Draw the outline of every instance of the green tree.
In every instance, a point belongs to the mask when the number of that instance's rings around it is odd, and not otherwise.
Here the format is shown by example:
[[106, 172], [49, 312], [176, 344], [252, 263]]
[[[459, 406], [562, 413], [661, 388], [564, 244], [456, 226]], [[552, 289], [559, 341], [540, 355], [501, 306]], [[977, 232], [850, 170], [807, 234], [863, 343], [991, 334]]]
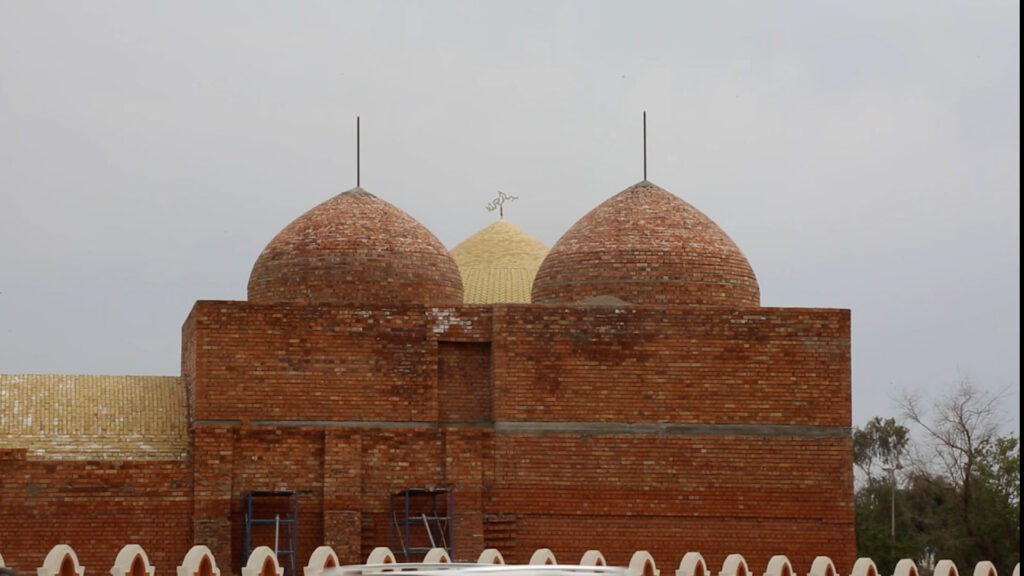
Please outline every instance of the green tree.
[[902, 459], [906, 455], [909, 439], [909, 429], [899, 423], [893, 418], [874, 417], [861, 429], [854, 428], [853, 441], [854, 462], [870, 480], [878, 477], [880, 469], [888, 479], [891, 472], [902, 468]]
[[975, 492], [972, 498], [977, 512], [969, 519], [973, 524], [968, 532], [979, 535], [977, 542], [977, 553], [979, 557], [986, 557], [993, 561], [1001, 573], [1007, 573], [1019, 561], [1020, 519], [1020, 445], [1017, 436], [999, 436], [981, 447], [976, 469], [976, 479], [973, 485]]
[[980, 390], [966, 377], [946, 393], [934, 395], [926, 406], [919, 397], [905, 394], [900, 403], [907, 421], [923, 433], [915, 435], [894, 419], [873, 418], [864, 428], [853, 430], [854, 465], [864, 474], [855, 493], [856, 530], [859, 555], [873, 557], [881, 574], [891, 573], [899, 558], [915, 559], [927, 573], [923, 560], [949, 558], [967, 575], [980, 560], [991, 560], [1001, 574], [1010, 573], [1020, 557], [1020, 439], [999, 434], [1001, 397]]
[[[910, 537], [907, 527], [907, 491], [893, 488], [889, 478], [869, 478], [855, 493], [855, 526], [858, 555], [872, 558], [875, 562], [880, 574], [892, 574], [898, 560], [907, 557], [916, 557], [922, 547], [916, 539]], [[897, 513], [894, 531], [891, 514], [894, 509]]]
[[968, 377], [962, 377], [956, 386], [946, 394], [935, 397], [929, 407], [917, 396], [906, 394], [900, 402], [905, 418], [925, 432], [918, 453], [922, 455], [914, 469], [915, 482], [908, 484], [908, 500], [914, 501], [916, 521], [920, 526], [920, 543], [934, 551], [937, 557], [953, 559], [962, 570], [982, 560], [992, 560], [1001, 573], [1008, 573], [1019, 559], [1019, 442], [1014, 436], [999, 436], [1001, 396], [981, 390]]
[[855, 527], [859, 554], [873, 558], [882, 574], [892, 573], [897, 561], [916, 551], [916, 543], [909, 541], [905, 530], [896, 530], [895, 510], [902, 494], [897, 485], [897, 473], [902, 467], [902, 461], [907, 452], [909, 440], [909, 430], [892, 418], [873, 417], [863, 428], [855, 428], [853, 432], [854, 463], [863, 472], [865, 480], [855, 494]]

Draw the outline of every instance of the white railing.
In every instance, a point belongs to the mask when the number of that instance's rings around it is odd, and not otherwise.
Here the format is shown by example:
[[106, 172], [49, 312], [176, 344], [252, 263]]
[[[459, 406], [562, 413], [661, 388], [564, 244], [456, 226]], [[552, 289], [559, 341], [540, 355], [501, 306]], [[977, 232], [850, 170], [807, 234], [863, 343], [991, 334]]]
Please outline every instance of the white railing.
[[[655, 561], [648, 551], [635, 551], [627, 567], [608, 566], [602, 553], [597, 550], [587, 550], [577, 564], [558, 564], [551, 549], [543, 548], [534, 551], [529, 564], [507, 564], [499, 550], [485, 549], [475, 562], [454, 562], [443, 548], [432, 549], [421, 563], [399, 563], [390, 549], [381, 547], [373, 550], [365, 564], [341, 566], [334, 550], [327, 546], [320, 546], [313, 553], [303, 571], [303, 576], [395, 576], [396, 572], [413, 573], [406, 576], [661, 576]], [[61, 544], [52, 548], [36, 571], [36, 576], [84, 576], [86, 568], [80, 565], [77, 554], [69, 545]], [[154, 576], [156, 571], [144, 550], [138, 545], [128, 544], [119, 551], [109, 572], [110, 576]], [[176, 570], [177, 576], [221, 576], [221, 571], [209, 547], [198, 545], [189, 550]], [[282, 576], [283, 568], [270, 548], [258, 548], [241, 570], [242, 576]], [[943, 559], [934, 564], [933, 576], [958, 576], [970, 572], [974, 576], [998, 576], [994, 563], [987, 561], [978, 562], [971, 570], [961, 571], [952, 561]], [[712, 576], [704, 559], [698, 552], [687, 552], [680, 561], [674, 576]], [[724, 561], [717, 576], [754, 576], [742, 555], [730, 554]], [[772, 556], [762, 576], [799, 576], [795, 568], [785, 555]], [[805, 576], [841, 576], [831, 559], [825, 556], [817, 556]], [[858, 558], [852, 567], [849, 576], [882, 576], [871, 558]], [[920, 576], [917, 564], [912, 559], [902, 559], [897, 563], [892, 576]], [[5, 574], [14, 574], [6, 566], [0, 549], [0, 566]], [[1012, 576], [1019, 576], [1019, 562], [1013, 569]]]

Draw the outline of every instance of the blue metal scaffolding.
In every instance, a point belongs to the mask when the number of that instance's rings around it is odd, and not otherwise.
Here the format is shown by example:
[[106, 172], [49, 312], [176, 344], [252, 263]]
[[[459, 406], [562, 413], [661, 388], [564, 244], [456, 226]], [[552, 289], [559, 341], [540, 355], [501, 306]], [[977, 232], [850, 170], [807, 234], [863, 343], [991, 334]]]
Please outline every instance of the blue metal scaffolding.
[[[243, 499], [243, 520], [242, 565], [247, 562], [254, 548], [260, 545], [272, 547], [277, 555], [279, 563], [286, 569], [285, 576], [297, 576], [296, 568], [298, 516], [298, 492], [289, 490], [257, 490], [247, 492]], [[286, 557], [287, 562], [282, 562], [282, 557]]]
[[411, 488], [392, 494], [390, 498], [391, 530], [390, 546], [394, 553], [403, 557], [403, 562], [420, 561], [431, 548], [444, 548], [450, 557], [454, 558], [453, 544], [454, 536], [454, 500], [451, 488]]

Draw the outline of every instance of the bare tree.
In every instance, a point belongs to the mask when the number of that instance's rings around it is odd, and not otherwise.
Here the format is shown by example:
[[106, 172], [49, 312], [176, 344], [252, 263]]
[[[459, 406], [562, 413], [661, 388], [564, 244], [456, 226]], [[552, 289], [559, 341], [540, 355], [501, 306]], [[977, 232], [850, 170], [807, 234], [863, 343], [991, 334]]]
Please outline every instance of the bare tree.
[[934, 398], [930, 405], [926, 405], [919, 394], [905, 393], [898, 402], [905, 418], [922, 428], [925, 432], [932, 452], [929, 464], [942, 466], [946, 477], [957, 487], [961, 500], [961, 511], [968, 531], [973, 524], [970, 520], [973, 514], [972, 497], [974, 492], [972, 484], [978, 463], [983, 454], [999, 437], [1000, 413], [1000, 402], [1005, 394], [994, 394], [978, 388], [967, 375], [961, 375], [958, 385], [947, 395]]

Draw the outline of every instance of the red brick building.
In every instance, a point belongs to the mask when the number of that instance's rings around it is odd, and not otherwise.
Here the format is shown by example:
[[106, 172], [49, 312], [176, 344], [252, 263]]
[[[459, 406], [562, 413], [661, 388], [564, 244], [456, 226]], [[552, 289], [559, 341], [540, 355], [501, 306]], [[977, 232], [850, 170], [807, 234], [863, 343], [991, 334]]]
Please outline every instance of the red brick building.
[[[761, 308], [757, 279], [739, 248], [710, 219], [684, 201], [645, 181], [622, 191], [579, 220], [552, 248], [536, 273], [530, 303], [465, 305], [459, 268], [437, 238], [403, 211], [359, 188], [337, 195], [298, 218], [269, 243], [251, 271], [248, 301], [198, 301], [183, 324], [182, 377], [163, 383], [171, 398], [137, 410], [140, 429], [163, 417], [170, 422], [149, 436], [118, 432], [131, 450], [60, 452], [58, 431], [39, 449], [18, 405], [0, 432], [0, 548], [8, 564], [25, 571], [56, 542], [74, 545], [85, 565], [101, 571], [125, 541], [141, 544], [157, 566], [173, 567], [194, 542], [210, 546], [220, 564], [237, 573], [248, 546], [267, 544], [275, 521], [282, 549], [294, 551], [299, 567], [321, 543], [333, 546], [343, 562], [360, 563], [373, 547], [448, 546], [454, 559], [475, 559], [484, 548], [498, 548], [509, 562], [525, 562], [533, 551], [545, 546], [570, 563], [588, 549], [600, 549], [611, 563], [623, 563], [639, 548], [665, 560], [699, 550], [712, 566], [738, 551], [755, 567], [780, 553], [806, 568], [817, 555], [829, 555], [844, 572], [855, 558], [851, 438], [850, 321], [849, 310]], [[3, 376], [0, 399], [31, 395], [34, 377]], [[276, 508], [266, 508], [274, 491], [286, 494]], [[144, 378], [130, 398], [147, 398]]]

